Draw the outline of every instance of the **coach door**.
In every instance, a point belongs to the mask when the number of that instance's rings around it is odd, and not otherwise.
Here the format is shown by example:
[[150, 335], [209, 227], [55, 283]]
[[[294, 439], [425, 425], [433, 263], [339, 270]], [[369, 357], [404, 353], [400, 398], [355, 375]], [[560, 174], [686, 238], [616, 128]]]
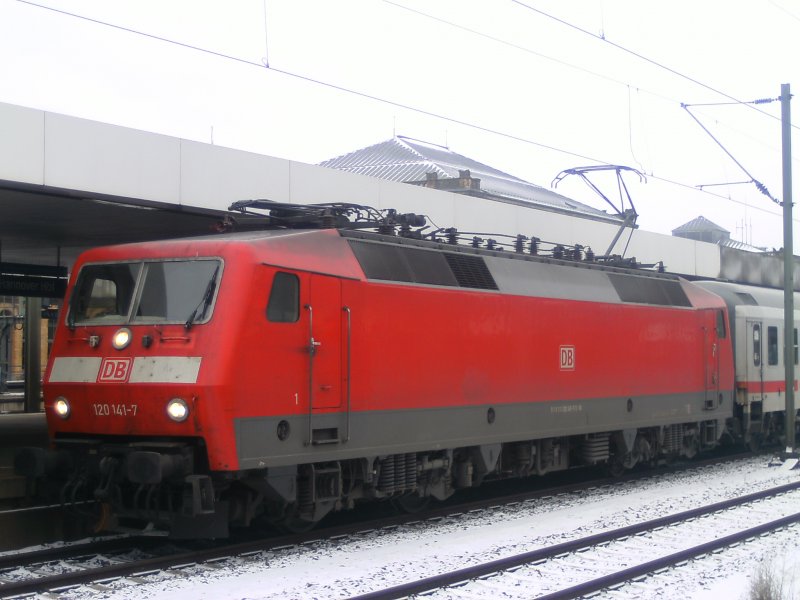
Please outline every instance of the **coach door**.
[[337, 408], [341, 406], [342, 392], [341, 366], [342, 362], [342, 325], [344, 314], [341, 302], [341, 282], [338, 278], [310, 274], [307, 301], [303, 307], [308, 328], [309, 388], [309, 404], [312, 412], [321, 409]]
[[746, 378], [747, 392], [749, 401], [764, 401], [764, 393], [763, 338], [763, 326], [761, 321], [747, 320], [747, 330], [748, 334], [746, 354]]

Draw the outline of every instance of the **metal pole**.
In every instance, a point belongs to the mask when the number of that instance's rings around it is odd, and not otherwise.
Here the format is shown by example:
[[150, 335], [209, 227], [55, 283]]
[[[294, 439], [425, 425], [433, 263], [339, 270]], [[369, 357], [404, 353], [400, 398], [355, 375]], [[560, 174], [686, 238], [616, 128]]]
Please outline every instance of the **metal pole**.
[[787, 453], [793, 453], [795, 449], [795, 439], [794, 354], [795, 335], [794, 320], [794, 266], [792, 220], [792, 184], [791, 159], [790, 84], [781, 84], [782, 149], [783, 198], [784, 270], [784, 322], [786, 413]]
[[42, 305], [41, 298], [26, 298], [25, 320], [24, 327], [25, 351], [25, 412], [39, 412], [41, 403], [41, 309]]

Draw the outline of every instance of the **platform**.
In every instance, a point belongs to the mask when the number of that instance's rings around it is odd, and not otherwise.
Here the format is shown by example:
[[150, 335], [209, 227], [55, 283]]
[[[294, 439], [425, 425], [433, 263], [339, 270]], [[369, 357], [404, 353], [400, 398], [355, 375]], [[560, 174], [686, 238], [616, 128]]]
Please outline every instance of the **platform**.
[[[6, 501], [24, 497], [26, 492], [26, 483], [25, 478], [15, 475], [13, 469], [14, 456], [18, 448], [26, 446], [33, 446], [46, 447], [48, 443], [45, 415], [41, 413], [20, 413], [0, 414], [0, 501]], [[24, 407], [24, 397], [21, 401]], [[6, 404], [1, 407], [5, 409]]]

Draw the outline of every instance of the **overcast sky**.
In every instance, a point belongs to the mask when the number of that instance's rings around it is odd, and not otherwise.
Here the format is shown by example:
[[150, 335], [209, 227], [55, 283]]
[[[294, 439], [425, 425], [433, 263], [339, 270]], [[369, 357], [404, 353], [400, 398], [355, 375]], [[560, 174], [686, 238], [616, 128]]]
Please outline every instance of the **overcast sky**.
[[[749, 182], [754, 179], [764, 184], [774, 198], [782, 201], [780, 102], [756, 105], [733, 102], [778, 97], [783, 82], [800, 95], [800, 0], [521, 0], [337, 0], [41, 0], [38, 4], [95, 20], [82, 19], [17, 0], [0, 0], [0, 101], [314, 164], [390, 138], [396, 133], [440, 145], [547, 188], [562, 169], [601, 163], [620, 164], [641, 170], [648, 179], [626, 178], [644, 229], [666, 233], [701, 214], [730, 231], [734, 238], [771, 248], [783, 246], [781, 208]], [[603, 209], [607, 206], [576, 178], [560, 182], [557, 191]], [[682, 104], [722, 104], [693, 107], [692, 112], [745, 170], [746, 174], [692, 118]], [[598, 177], [597, 184], [616, 200], [616, 184]], [[791, 130], [797, 165], [800, 153], [796, 124]], [[793, 123], [800, 124], [800, 105], [795, 98]], [[800, 235], [795, 234], [795, 254], [800, 248]], [[800, 209], [794, 227], [800, 230]]]

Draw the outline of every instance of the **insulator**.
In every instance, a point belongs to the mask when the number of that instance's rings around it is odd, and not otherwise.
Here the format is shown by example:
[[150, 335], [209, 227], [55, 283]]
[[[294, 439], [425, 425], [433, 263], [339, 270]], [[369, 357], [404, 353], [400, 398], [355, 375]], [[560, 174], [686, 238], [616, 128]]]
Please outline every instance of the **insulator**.
[[658, 269], [657, 269], [659, 273], [665, 273], [666, 269], [664, 264], [663, 261], [659, 261], [658, 265]]
[[524, 243], [527, 237], [523, 235], [517, 235], [515, 243], [515, 252], [520, 253], [524, 253]]
[[451, 228], [445, 229], [445, 233], [447, 237], [447, 243], [453, 245], [458, 245], [458, 232], [456, 228]]
[[590, 247], [587, 247], [585, 254], [585, 260], [588, 262], [594, 262], [595, 258], [595, 255], [593, 251]]
[[418, 215], [414, 213], [405, 213], [397, 215], [397, 220], [401, 223], [406, 224], [412, 227], [422, 227], [426, 225], [427, 221], [425, 215]]
[[488, 239], [486, 245], [487, 249], [491, 250], [495, 250], [497, 244], [496, 240], [492, 239]]
[[472, 247], [475, 248], [480, 248], [483, 241], [483, 239], [475, 235], [472, 239]]
[[530, 244], [529, 253], [532, 255], [537, 255], [539, 250], [539, 246], [540, 240], [538, 237], [531, 237], [530, 240]]
[[564, 259], [565, 247], [559, 244], [554, 247], [552, 251], [553, 258], [560, 259]]
[[582, 254], [583, 248], [581, 245], [577, 244], [574, 246], [573, 253], [573, 259], [577, 261], [583, 260], [582, 259]]

